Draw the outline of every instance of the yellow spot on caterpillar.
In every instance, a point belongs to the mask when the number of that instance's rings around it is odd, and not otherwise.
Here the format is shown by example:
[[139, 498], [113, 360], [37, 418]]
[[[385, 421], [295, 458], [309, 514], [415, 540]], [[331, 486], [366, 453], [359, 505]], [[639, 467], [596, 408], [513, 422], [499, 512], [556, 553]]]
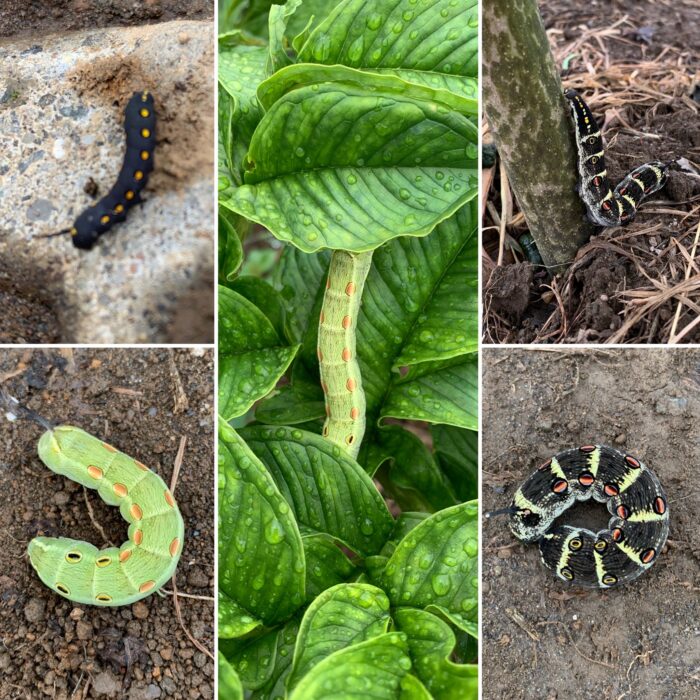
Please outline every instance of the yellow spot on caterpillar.
[[138, 461], [134, 460], [134, 462], [137, 467], [138, 468], [143, 471], [148, 471], [148, 468], [142, 463]]
[[351, 392], [355, 390], [356, 386], [356, 383], [354, 379], [350, 378], [349, 377], [346, 383], [347, 390]]
[[149, 93], [148, 91], [143, 91], [141, 97], [142, 101], [145, 102], [147, 101]]
[[103, 478], [103, 470], [96, 466], [90, 465], [87, 469], [88, 474], [93, 478], [98, 480]]
[[134, 537], [133, 537], [135, 545], [139, 545], [142, 543], [143, 539], [143, 534], [141, 530], [136, 530], [134, 533]]
[[73, 226], [70, 230], [70, 235], [73, 236], [77, 235], [78, 232], [76, 228], [74, 227]]
[[343, 317], [342, 322], [342, 327], [347, 330], [351, 326], [352, 322], [352, 320], [349, 315], [348, 317], [347, 315]]
[[114, 212], [117, 214], [119, 214], [123, 212], [124, 210], [124, 205], [120, 204], [117, 204], [115, 207]]
[[149, 138], [151, 134], [150, 130], [146, 128], [145, 128], [141, 130], [141, 136], [144, 138]]
[[107, 556], [102, 556], [102, 557], [97, 558], [95, 563], [98, 567], [103, 568], [111, 564], [112, 560], [111, 557]]
[[179, 549], [180, 544], [180, 540], [178, 538], [174, 538], [170, 544], [169, 549], [170, 554], [173, 558], [177, 553]]
[[134, 179], [137, 181], [143, 180], [144, 174], [142, 171], [138, 170], [134, 173]]
[[65, 595], [69, 595], [70, 591], [64, 584], [60, 583], [56, 583], [56, 590], [61, 593]]
[[69, 551], [65, 556], [66, 561], [69, 563], [76, 563], [80, 562], [82, 558], [82, 553], [74, 551]]
[[354, 443], [355, 436], [351, 434], [346, 437], [346, 444], [351, 445]]
[[150, 115], [150, 111], [146, 108], [142, 108], [140, 111], [140, 115], [144, 118], [146, 118]]
[[164, 492], [165, 499], [169, 506], [174, 507], [175, 507], [175, 502], [172, 495], [169, 490], [166, 489], [165, 494]]
[[125, 194], [125, 198], [130, 201], [131, 200], [134, 198], [135, 194], [133, 191], [127, 191]]
[[154, 588], [155, 586], [155, 581], [153, 580], [149, 580], [140, 585], [139, 590], [142, 593], [146, 592]]
[[353, 407], [350, 412], [350, 417], [352, 420], [356, 420], [359, 414], [359, 410], [355, 407]]
[[142, 150], [140, 155], [142, 160], [144, 161], [148, 160], [150, 155], [148, 151], [144, 150]]
[[103, 215], [100, 220], [100, 221], [103, 225], [109, 223], [110, 219], [109, 215]]
[[122, 498], [128, 494], [127, 488], [124, 484], [120, 483], [116, 483], [113, 485], [113, 489], [116, 495]]
[[356, 289], [356, 285], [352, 282], [349, 282], [346, 287], [345, 290], [346, 295], [351, 296], [355, 293]]
[[112, 597], [105, 593], [101, 593], [97, 595], [96, 596], [96, 600], [102, 602], [110, 602], [112, 601]]
[[342, 357], [343, 361], [350, 361], [352, 356], [351, 352], [348, 348], [344, 348], [342, 352]]
[[106, 443], [102, 443], [103, 448], [104, 448], [110, 452], [115, 453], [117, 452], [117, 449]]
[[123, 563], [123, 562], [127, 561], [130, 556], [131, 556], [132, 550], [124, 550], [120, 552], [119, 557], [119, 561]]
[[143, 513], [141, 507], [134, 503], [131, 507], [130, 509], [130, 513], [132, 517], [136, 520], [138, 520], [142, 519], [143, 515]]

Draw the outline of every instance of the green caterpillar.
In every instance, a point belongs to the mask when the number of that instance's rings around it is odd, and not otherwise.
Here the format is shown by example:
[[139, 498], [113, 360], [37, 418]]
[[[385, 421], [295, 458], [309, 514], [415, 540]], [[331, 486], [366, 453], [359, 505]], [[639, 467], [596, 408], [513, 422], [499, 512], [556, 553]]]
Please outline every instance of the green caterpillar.
[[28, 550], [30, 561], [43, 583], [61, 595], [77, 603], [105, 606], [128, 605], [157, 591], [173, 574], [182, 552], [184, 537], [184, 523], [174, 498], [161, 478], [141, 463], [79, 428], [66, 425], [54, 426], [47, 420], [20, 403], [0, 387], [0, 401], [9, 408], [8, 417], [12, 419], [17, 412], [47, 428], [37, 444], [39, 457], [49, 469], [96, 491], [105, 502], [119, 507], [122, 515], [129, 523], [128, 539], [122, 546], [99, 550], [91, 543], [67, 538], [36, 537], [29, 543]]
[[323, 435], [346, 450], [353, 457], [357, 456], [366, 426], [366, 403], [356, 351], [356, 327], [364, 284], [371, 265], [372, 252], [356, 254], [336, 249], [332, 255], [319, 323], [318, 342], [318, 354], [321, 382], [325, 397], [326, 418], [323, 429]]

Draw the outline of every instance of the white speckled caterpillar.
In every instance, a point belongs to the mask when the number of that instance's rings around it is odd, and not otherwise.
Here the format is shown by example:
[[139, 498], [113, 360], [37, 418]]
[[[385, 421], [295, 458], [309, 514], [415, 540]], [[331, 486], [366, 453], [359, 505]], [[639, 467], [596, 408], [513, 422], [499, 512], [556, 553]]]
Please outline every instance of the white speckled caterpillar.
[[366, 426], [365, 412], [366, 406], [360, 371], [356, 353], [356, 328], [364, 284], [371, 265], [372, 252], [356, 254], [336, 249], [332, 255], [319, 323], [318, 342], [318, 354], [322, 387], [325, 395], [327, 417], [323, 429], [323, 435], [346, 450], [353, 457], [357, 456]]
[[[633, 580], [649, 568], [656, 560], [667, 539], [669, 524], [669, 513], [666, 497], [656, 475], [636, 458], [609, 447], [590, 445], [562, 452], [551, 458], [525, 480], [515, 493], [511, 507], [490, 514], [510, 513], [510, 529], [517, 538], [525, 542], [538, 542], [543, 563], [561, 579], [585, 587], [610, 588]], [[607, 528], [596, 533], [584, 528], [567, 526], [552, 527], [553, 521], [577, 501], [585, 501], [591, 499], [605, 503], [612, 516]]]
[[156, 145], [155, 132], [156, 119], [153, 96], [147, 91], [135, 92], [128, 103], [125, 112], [126, 150], [122, 167], [116, 182], [108, 194], [96, 204], [88, 208], [78, 216], [71, 228], [65, 229], [49, 236], [70, 233], [74, 247], [85, 249], [91, 249], [100, 236], [107, 232], [116, 223], [123, 222], [130, 208], [141, 202], [140, 193], [147, 184], [148, 178], [153, 169], [153, 153]]
[[574, 122], [578, 156], [579, 179], [577, 185], [577, 192], [585, 205], [589, 220], [596, 225], [607, 227], [629, 224], [636, 215], [638, 208], [644, 199], [662, 188], [666, 184], [668, 170], [671, 164], [658, 161], [653, 161], [639, 166], [626, 175], [613, 191], [607, 175], [604, 156], [604, 145], [600, 129], [590, 109], [578, 93], [573, 90], [567, 90], [564, 94], [568, 101]]
[[38, 443], [38, 455], [49, 469], [97, 491], [105, 502], [119, 507], [122, 515], [129, 523], [128, 540], [121, 546], [99, 550], [91, 543], [65, 538], [35, 537], [28, 546], [30, 561], [43, 583], [66, 598], [79, 603], [103, 606], [117, 606], [130, 604], [155, 592], [172, 576], [181, 555], [184, 536], [184, 523], [174, 498], [161, 478], [144, 465], [77, 427], [53, 425], [3, 392], [6, 403], [47, 428]]

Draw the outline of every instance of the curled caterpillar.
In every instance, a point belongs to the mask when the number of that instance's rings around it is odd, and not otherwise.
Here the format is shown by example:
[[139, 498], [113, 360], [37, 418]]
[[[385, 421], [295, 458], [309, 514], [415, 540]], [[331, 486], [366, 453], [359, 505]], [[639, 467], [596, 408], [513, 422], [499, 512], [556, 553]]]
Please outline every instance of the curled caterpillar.
[[601, 131], [590, 109], [578, 93], [573, 90], [567, 90], [564, 94], [568, 101], [575, 127], [575, 134], [577, 147], [579, 179], [577, 185], [577, 192], [585, 205], [589, 220], [596, 225], [607, 227], [624, 225], [631, 222], [643, 200], [663, 187], [667, 179], [667, 172], [671, 164], [658, 161], [654, 161], [635, 167], [613, 190], [607, 175], [604, 154], [604, 146]]
[[[527, 543], [538, 542], [543, 563], [561, 579], [585, 587], [609, 588], [634, 580], [655, 562], [666, 541], [669, 527], [669, 512], [666, 497], [656, 475], [635, 457], [605, 446], [590, 445], [562, 452], [548, 460], [517, 489], [510, 507], [494, 514], [506, 512], [510, 515], [510, 529], [517, 538]], [[604, 503], [612, 516], [606, 529], [596, 532], [583, 528], [564, 525], [552, 527], [554, 521], [577, 501], [592, 499]]]
[[72, 227], [50, 235], [59, 235], [70, 233], [74, 247], [85, 249], [91, 249], [100, 236], [107, 232], [116, 223], [123, 222], [130, 208], [142, 202], [140, 194], [148, 182], [148, 177], [153, 169], [153, 154], [156, 142], [155, 138], [156, 120], [153, 97], [147, 90], [133, 94], [126, 107], [125, 112], [126, 150], [122, 167], [116, 182], [107, 195], [96, 204], [88, 208], [78, 216]]

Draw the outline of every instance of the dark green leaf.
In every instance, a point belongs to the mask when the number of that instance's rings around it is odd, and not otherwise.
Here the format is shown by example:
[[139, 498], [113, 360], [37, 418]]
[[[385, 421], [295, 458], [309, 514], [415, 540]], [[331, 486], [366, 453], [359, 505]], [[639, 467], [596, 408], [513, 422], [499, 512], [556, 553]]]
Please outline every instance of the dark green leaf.
[[293, 385], [287, 385], [279, 389], [277, 394], [270, 397], [261, 402], [256, 409], [256, 420], [263, 423], [275, 425], [296, 425], [320, 418], [325, 417], [325, 407], [323, 393], [319, 384], [310, 383], [302, 380], [295, 380]]
[[273, 673], [280, 629], [273, 629], [262, 634], [240, 641], [235, 650], [224, 652], [227, 659], [238, 675], [245, 689], [250, 690], [259, 689], [268, 683]]
[[281, 297], [271, 285], [260, 278], [249, 275], [241, 275], [234, 281], [226, 286], [247, 299], [263, 312], [270, 322], [279, 338], [284, 338], [284, 310]]
[[222, 653], [218, 653], [218, 687], [219, 685], [218, 696], [219, 700], [243, 700], [244, 695], [240, 679]]
[[445, 425], [435, 425], [431, 427], [435, 452], [442, 470], [447, 476], [460, 501], [472, 500], [478, 496], [478, 432], [467, 430]]
[[234, 639], [243, 637], [262, 626], [261, 621], [256, 619], [220, 590], [218, 593], [218, 626], [217, 625], [218, 636], [223, 639]]
[[327, 589], [349, 579], [355, 571], [354, 565], [334, 542], [328, 536], [321, 534], [315, 534], [305, 535], [302, 531], [302, 538], [305, 554], [307, 576], [306, 580], [307, 602], [311, 602], [317, 596]]
[[271, 675], [265, 686], [251, 693], [250, 700], [284, 700], [286, 696], [286, 681], [290, 672], [299, 625], [299, 621], [296, 616], [281, 628], [281, 632], [278, 636], [274, 664]]

